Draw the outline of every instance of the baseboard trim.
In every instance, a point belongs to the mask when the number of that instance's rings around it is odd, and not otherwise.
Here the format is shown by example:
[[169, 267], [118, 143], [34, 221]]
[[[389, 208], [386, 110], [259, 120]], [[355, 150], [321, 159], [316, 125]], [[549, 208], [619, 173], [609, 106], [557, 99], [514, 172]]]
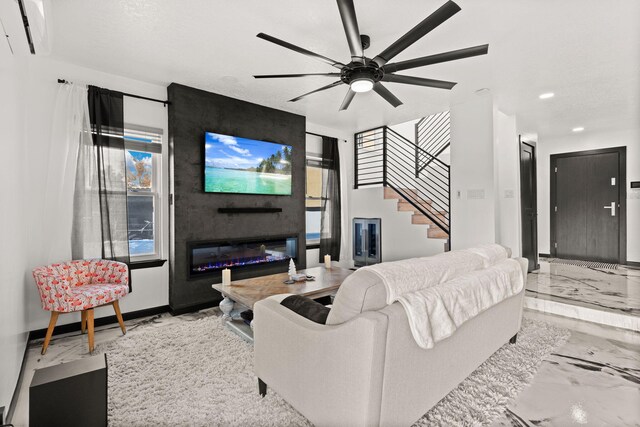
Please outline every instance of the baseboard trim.
[[541, 257], [550, 258], [551, 256], [550, 254], [546, 253], [539, 253], [539, 257]]
[[[170, 307], [167, 305], [124, 313], [122, 313], [122, 316], [125, 321], [138, 318], [160, 314], [170, 311]], [[81, 323], [79, 322], [72, 323], [56, 326], [53, 333], [54, 336], [71, 332], [81, 331]], [[94, 319], [94, 325], [96, 327], [110, 324], [117, 323], [117, 317], [114, 315]], [[47, 328], [35, 330], [29, 332], [29, 341], [45, 337]]]
[[29, 346], [29, 337], [26, 342], [22, 360], [19, 374], [10, 403], [3, 421], [5, 423], [1, 425], [11, 424], [16, 405], [19, 392], [19, 387], [23, 380], [27, 353]]
[[217, 307], [222, 300], [221, 298], [203, 303], [181, 307], [174, 308], [170, 307], [170, 315], [175, 316], [193, 312], [208, 308]]
[[640, 268], [640, 262], [631, 261], [628, 261], [624, 264], [622, 265], [627, 266], [638, 268]]

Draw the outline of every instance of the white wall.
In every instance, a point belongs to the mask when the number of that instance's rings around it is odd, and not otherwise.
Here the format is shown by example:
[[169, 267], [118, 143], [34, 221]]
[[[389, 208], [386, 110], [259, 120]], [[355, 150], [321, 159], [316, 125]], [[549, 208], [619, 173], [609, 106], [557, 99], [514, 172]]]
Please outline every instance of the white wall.
[[25, 181], [30, 168], [25, 142], [25, 124], [26, 104], [24, 98], [24, 91], [27, 84], [25, 76], [26, 64], [25, 60], [18, 60], [0, 51], [0, 151], [3, 161], [0, 167], [0, 198], [1, 202], [0, 207], [0, 297], [2, 301], [2, 308], [0, 312], [0, 405], [8, 409], [18, 378], [28, 336], [28, 314], [26, 308], [27, 293], [24, 284], [27, 269], [25, 235], [28, 224], [25, 219], [28, 191]]
[[388, 127], [395, 131], [410, 141], [414, 143], [416, 142], [415, 133], [415, 124], [422, 118], [418, 118], [413, 120], [401, 123], [395, 125], [391, 125]]
[[495, 216], [496, 212], [494, 182], [494, 148], [493, 103], [491, 94], [484, 92], [471, 98], [466, 102], [452, 105], [450, 112], [451, 122], [451, 241], [452, 249], [460, 249], [480, 244], [495, 242], [496, 234]]
[[416, 257], [422, 257], [444, 252], [445, 239], [431, 239], [427, 237], [428, 226], [412, 224], [411, 219], [413, 212], [401, 212], [397, 210], [397, 199], [384, 199], [384, 187], [363, 187], [352, 191], [350, 195], [351, 219], [355, 217], [372, 218], [381, 218], [382, 248], [382, 261], [385, 262]]
[[496, 220], [496, 242], [511, 248], [513, 256], [521, 256], [521, 233], [520, 176], [520, 149], [515, 116], [509, 116], [499, 111], [494, 106], [494, 152]]
[[[26, 97], [27, 111], [26, 147], [28, 151], [27, 187], [20, 199], [24, 201], [28, 226], [27, 240], [26, 269], [22, 285], [26, 298], [26, 309], [29, 330], [45, 328], [48, 323], [49, 313], [42, 310], [38, 294], [30, 274], [32, 267], [66, 259], [71, 251], [57, 254], [47, 250], [48, 243], [52, 237], [49, 230], [57, 225], [47, 220], [50, 216], [40, 208], [46, 191], [61, 191], [62, 183], [46, 182], [49, 169], [58, 166], [49, 164], [49, 150], [56, 150], [56, 142], [50, 138], [56, 94], [59, 86], [56, 79], [61, 78], [77, 83], [89, 84], [160, 99], [167, 99], [165, 87], [108, 74], [98, 71], [42, 57], [28, 57], [26, 77], [28, 82], [26, 90], [20, 95]], [[168, 304], [168, 264], [161, 267], [132, 271], [133, 292], [121, 301], [121, 310], [126, 312], [161, 306]], [[168, 154], [166, 109], [160, 104], [125, 97], [125, 121], [163, 129], [165, 133], [164, 149], [164, 188], [168, 188]], [[168, 257], [168, 229], [167, 200], [163, 200], [162, 230], [165, 237], [163, 244], [164, 257]], [[60, 315], [58, 325], [79, 321], [79, 313]], [[113, 315], [112, 307], [96, 309], [96, 318]], [[66, 206], [56, 217], [68, 219], [72, 214], [72, 206]]]
[[540, 137], [537, 146], [538, 235], [539, 252], [550, 254], [550, 155], [570, 152], [621, 146], [627, 147], [627, 181], [626, 185], [627, 193], [627, 260], [633, 262], [640, 262], [640, 190], [630, 190], [630, 181], [640, 181], [640, 128], [625, 130], [617, 130], [606, 132], [589, 132], [588, 129], [581, 133], [573, 133], [563, 136], [545, 139]]

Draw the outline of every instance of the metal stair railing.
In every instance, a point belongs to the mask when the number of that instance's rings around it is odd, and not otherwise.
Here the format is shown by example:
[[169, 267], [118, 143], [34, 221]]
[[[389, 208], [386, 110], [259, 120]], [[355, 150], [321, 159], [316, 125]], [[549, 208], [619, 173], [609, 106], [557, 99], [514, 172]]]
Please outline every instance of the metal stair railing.
[[[383, 126], [355, 134], [354, 163], [355, 188], [366, 186], [381, 186], [390, 187], [416, 210], [431, 220], [434, 224], [448, 234], [450, 230], [450, 169], [448, 165], [388, 127]], [[420, 163], [416, 160], [418, 157], [427, 160]]]
[[[446, 150], [450, 145], [450, 115], [448, 110], [440, 113], [434, 114], [423, 118], [418, 121], [415, 126], [415, 135], [416, 146], [422, 149], [423, 151], [416, 150], [415, 156], [417, 165], [416, 167], [417, 173], [421, 173], [431, 162], [433, 158], [436, 158]], [[428, 156], [422, 153], [428, 153]]]

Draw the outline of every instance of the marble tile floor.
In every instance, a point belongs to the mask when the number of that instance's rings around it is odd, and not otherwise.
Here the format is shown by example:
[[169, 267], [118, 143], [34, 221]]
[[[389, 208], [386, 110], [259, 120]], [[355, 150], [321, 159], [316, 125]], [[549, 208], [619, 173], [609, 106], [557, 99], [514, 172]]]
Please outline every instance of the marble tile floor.
[[585, 425], [590, 426], [640, 426], [640, 333], [533, 311], [525, 310], [525, 316], [553, 323], [571, 330], [572, 334], [565, 345], [545, 359], [534, 378], [508, 407], [503, 415], [492, 423], [492, 427], [505, 426], [517, 427]]
[[[545, 426], [588, 425], [611, 425], [615, 426], [640, 425], [640, 333], [547, 314], [525, 309], [524, 316], [555, 323], [572, 331], [572, 336], [566, 344], [544, 361], [539, 371], [531, 382], [509, 406], [505, 414], [494, 422], [492, 426]], [[89, 356], [87, 346], [87, 336], [79, 333], [71, 333], [54, 337], [45, 356], [40, 355], [42, 340], [36, 340], [29, 344], [24, 374], [12, 422], [16, 426], [28, 426], [28, 388], [35, 369], [70, 361]], [[163, 327], [177, 322], [190, 321], [208, 316], [219, 315], [219, 311], [215, 308], [174, 317], [165, 314], [127, 321], [128, 334], [144, 333], [147, 328]], [[118, 324], [96, 328], [96, 346], [122, 337]]]
[[[35, 370], [92, 356], [88, 350], [88, 335], [78, 332], [56, 335], [51, 340], [45, 356], [41, 355], [43, 339], [39, 339], [29, 342], [26, 354], [23, 377], [19, 386], [19, 393], [12, 422], [17, 427], [28, 427], [28, 417], [29, 387]], [[146, 329], [166, 326], [180, 322], [197, 320], [204, 317], [221, 315], [218, 308], [211, 308], [192, 313], [188, 313], [178, 316], [172, 316], [167, 313], [125, 321], [128, 335], [143, 333]], [[118, 323], [95, 327], [95, 342], [96, 346], [115, 340], [123, 336]]]
[[554, 264], [541, 260], [539, 270], [529, 273], [526, 289], [525, 307], [536, 310], [623, 328], [640, 331], [640, 270], [622, 267], [614, 270], [558, 264]]

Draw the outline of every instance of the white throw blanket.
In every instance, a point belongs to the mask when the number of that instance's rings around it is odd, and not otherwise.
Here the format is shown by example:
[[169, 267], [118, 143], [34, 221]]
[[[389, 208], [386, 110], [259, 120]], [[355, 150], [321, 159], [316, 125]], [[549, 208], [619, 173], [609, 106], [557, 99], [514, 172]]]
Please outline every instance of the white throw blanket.
[[431, 348], [438, 342], [450, 336], [465, 322], [485, 310], [514, 295], [518, 294], [524, 287], [524, 280], [519, 262], [514, 259], [505, 259], [486, 269], [474, 271], [459, 276], [441, 284], [401, 295], [398, 299], [406, 311], [412, 334], [417, 344], [422, 348], [427, 349]]
[[481, 269], [507, 258], [508, 254], [503, 246], [496, 244], [492, 244], [464, 250], [448, 252], [431, 257], [417, 258], [378, 264], [362, 268], [372, 272], [380, 277], [387, 291], [387, 305], [397, 301], [401, 295], [427, 288], [446, 282], [463, 274]]
[[484, 266], [485, 268], [493, 265], [502, 260], [509, 258], [511, 255], [511, 250], [506, 248], [499, 244], [487, 244], [462, 250], [460, 252], [466, 252], [476, 254], [483, 258]]

